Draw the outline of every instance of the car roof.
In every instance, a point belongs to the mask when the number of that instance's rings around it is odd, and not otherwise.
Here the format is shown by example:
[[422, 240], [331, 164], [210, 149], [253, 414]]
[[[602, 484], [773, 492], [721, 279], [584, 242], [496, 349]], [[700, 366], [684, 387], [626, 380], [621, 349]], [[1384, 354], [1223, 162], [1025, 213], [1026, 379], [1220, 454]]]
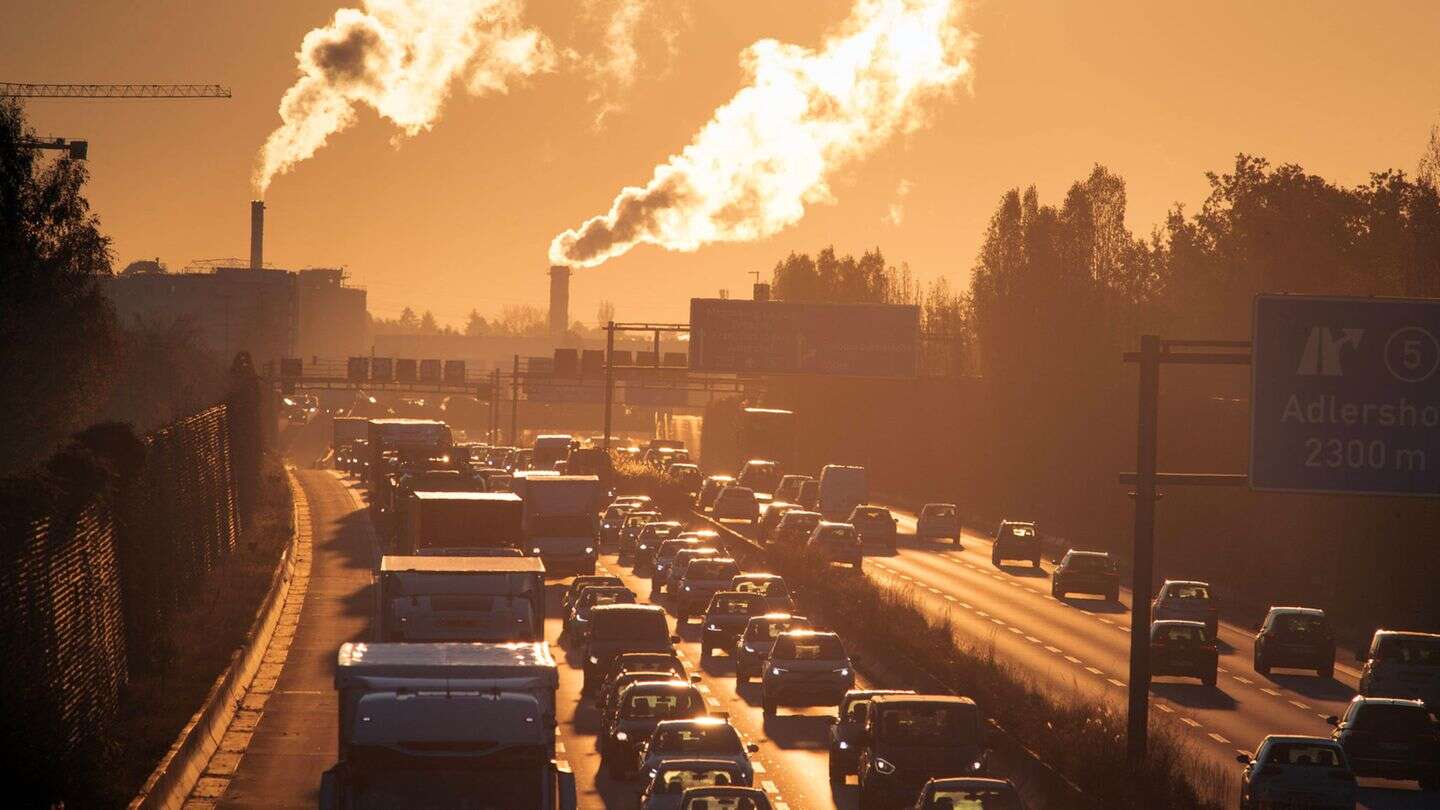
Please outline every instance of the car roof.
[[772, 612], [757, 616], [750, 617], [750, 622], [809, 621], [804, 616], [783, 612]]
[[612, 604], [594, 607], [594, 612], [629, 612], [640, 613], [665, 615], [664, 608], [658, 605], [648, 604]]
[[979, 708], [971, 697], [931, 694], [905, 694], [877, 695], [874, 699], [872, 705], [881, 706], [885, 705], [911, 703], [922, 703], [931, 704], [942, 703], [967, 706]]
[[812, 628], [801, 628], [799, 629], [788, 630], [781, 634], [782, 636], [801, 637], [814, 637], [827, 636], [836, 638], [838, 641], [839, 635], [832, 631], [814, 629]]
[[1356, 695], [1351, 702], [1353, 704], [1394, 706], [1427, 709], [1426, 705], [1422, 700], [1412, 699]]
[[726, 726], [733, 727], [727, 718], [715, 716], [706, 716], [701, 717], [661, 720], [657, 725], [657, 730], [668, 728], [675, 728], [691, 726]]
[[808, 517], [812, 516], [817, 517], [821, 517], [820, 513], [814, 511], [798, 509], [793, 509], [787, 511], [784, 517], [796, 516], [797, 517]]
[[1196, 580], [1172, 580], [1168, 579], [1163, 582], [1162, 587], [1167, 587], [1173, 585], [1186, 585], [1201, 586], [1207, 588], [1211, 586], [1208, 582]]
[[928, 502], [921, 508], [936, 507], [934, 506], [943, 507], [956, 507], [956, 504], [951, 502]]
[[580, 575], [575, 577], [570, 586], [571, 590], [579, 587], [599, 584], [603, 584], [612, 582], [623, 585], [623, 581], [618, 576], [606, 574], [596, 574], [594, 575]]
[[1377, 630], [1375, 636], [1394, 637], [1431, 638], [1440, 638], [1440, 633], [1433, 633], [1417, 631], [1383, 630]]
[[1109, 552], [1105, 551], [1069, 549], [1066, 554], [1081, 556], [1109, 557]]
[[735, 480], [734, 476], [721, 474], [707, 476], [707, 480], [714, 481], [731, 481]]
[[826, 521], [822, 520], [817, 528], [840, 527], [853, 529], [855, 527], [851, 523], [843, 521]]
[[1273, 606], [1268, 610], [1272, 614], [1294, 614], [1324, 617], [1325, 613], [1323, 609], [1305, 607], [1291, 606]]
[[1036, 524], [1032, 521], [1005, 519], [1001, 521], [1002, 525], [1024, 525], [1033, 526]]
[[876, 689], [853, 689], [846, 692], [843, 698], [851, 700], [878, 697], [884, 695], [889, 695], [918, 694], [912, 690]]
[[687, 769], [728, 770], [737, 771], [742, 770], [744, 766], [730, 759], [697, 758], [669, 758], [660, 763], [659, 770], [682, 770]]
[[667, 676], [668, 680], [640, 681], [632, 682], [625, 687], [624, 692], [628, 693], [633, 691], [638, 693], [653, 692], [697, 691], [694, 685], [687, 681], [673, 678], [673, 674], [667, 673], [658, 673]]
[[725, 797], [751, 797], [758, 796], [765, 797], [768, 805], [768, 795], [757, 787], [733, 786], [705, 786], [691, 787], [684, 790], [681, 795], [682, 802], [688, 798], [701, 798], [709, 796], [724, 798]]
[[1015, 789], [1013, 783], [1006, 779], [979, 777], [942, 777], [930, 779], [927, 784], [934, 785], [938, 787], [959, 788], [969, 787], [984, 788], [1002, 788]]
[[734, 577], [735, 579], [754, 580], [759, 580], [763, 579], [768, 580], [783, 579], [782, 575], [766, 572], [744, 572]]
[[1262, 744], [1269, 742], [1310, 744], [1326, 744], [1338, 746], [1340, 744], [1329, 737], [1325, 737], [1304, 735], [1268, 735], [1262, 739]]
[[726, 562], [738, 564], [733, 557], [723, 556], [719, 556], [715, 557], [705, 557], [704, 559], [709, 562]]
[[747, 487], [736, 485], [731, 485], [722, 490], [722, 495], [727, 492], [744, 493], [753, 493], [753, 490]]

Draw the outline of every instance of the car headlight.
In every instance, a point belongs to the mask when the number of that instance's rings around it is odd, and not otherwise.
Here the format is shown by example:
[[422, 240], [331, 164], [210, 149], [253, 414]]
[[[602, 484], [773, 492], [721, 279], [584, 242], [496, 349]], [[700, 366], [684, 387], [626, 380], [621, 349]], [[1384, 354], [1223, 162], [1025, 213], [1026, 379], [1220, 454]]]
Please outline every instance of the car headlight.
[[844, 741], [840, 741], [838, 745], [839, 749], [844, 750], [848, 750], [849, 746], [848, 747], [848, 742]]
[[895, 773], [896, 769], [893, 764], [882, 758], [876, 758], [874, 762], [875, 770], [882, 774], [889, 775]]
[[971, 763], [972, 770], [979, 772], [983, 767], [983, 761], [978, 760]]
[[787, 670], [778, 667], [772, 666], [770, 671], [772, 675], [779, 675], [784, 674]]
[[640, 544], [638, 548], [640, 549], [638, 550], [645, 550], [649, 547], [648, 546], [647, 544]]
[[689, 592], [693, 590], [691, 586], [687, 585], [684, 587], [684, 591]]
[[844, 667], [834, 670], [835, 673], [843, 677], [847, 677], [850, 675], [850, 671], [848, 667]]
[[597, 657], [593, 655], [589, 657], [589, 663], [598, 665], [599, 662]]
[[532, 548], [532, 553], [536, 555], [540, 555], [542, 552], [540, 548], [539, 547], [536, 547]]
[[711, 632], [720, 632], [721, 628], [714, 624], [708, 624], [705, 629]]
[[585, 554], [589, 554], [594, 552], [594, 548], [592, 547], [586, 547], [585, 550]]
[[754, 648], [748, 645], [744, 645], [743, 648], [746, 653], [754, 654], [756, 651]]
[[628, 736], [626, 732], [618, 731], [615, 736], [616, 740], [623, 742], [628, 740]]

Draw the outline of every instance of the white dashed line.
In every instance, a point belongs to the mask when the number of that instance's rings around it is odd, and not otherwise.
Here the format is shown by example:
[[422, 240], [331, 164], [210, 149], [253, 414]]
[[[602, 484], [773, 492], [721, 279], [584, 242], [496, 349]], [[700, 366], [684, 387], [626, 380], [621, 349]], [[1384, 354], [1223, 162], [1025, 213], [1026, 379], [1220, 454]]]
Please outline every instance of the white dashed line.
[[1074, 664], [1081, 664], [1081, 660], [1073, 656], [1065, 655], [1066, 660]]
[[1215, 733], [1209, 733], [1208, 736], [1213, 740], [1221, 744], [1230, 744], [1231, 741], [1219, 734]]
[[752, 770], [757, 774], [761, 774], [767, 772], [763, 762], [756, 761], [752, 763]]
[[1158, 709], [1166, 713], [1173, 713], [1174, 710], [1168, 706], [1162, 703], [1157, 703], [1153, 705]]
[[1107, 678], [1107, 681], [1111, 684], [1117, 687], [1123, 688], [1127, 685], [1123, 682], [1113, 678]]
[[1290, 700], [1289, 703], [1303, 710], [1307, 710], [1311, 708], [1311, 706], [1300, 701]]
[[991, 617], [991, 622], [999, 626], [1006, 626], [1006, 622], [1000, 619]]
[[976, 612], [979, 617], [985, 618], [990, 616], [990, 614], [984, 611], [978, 610]]
[[1013, 633], [1019, 635], [1023, 635], [1023, 631], [1017, 627], [1011, 626], [1007, 628]]
[[959, 604], [964, 608], [968, 610], [973, 609], [972, 605], [966, 602], [961, 601]]
[[779, 789], [775, 782], [768, 780], [762, 780], [761, 784], [764, 790], [768, 793], [778, 793]]
[[1097, 617], [1100, 622], [1107, 625], [1111, 625], [1113, 623], [1109, 619], [1102, 617]]
[[1026, 635], [1025, 637], [1028, 642], [1036, 644], [1041, 644], [1041, 640], [1035, 637], [1030, 635]]
[[1086, 666], [1085, 669], [1092, 674], [1097, 675], [1102, 675], [1103, 671], [1099, 669], [1092, 666]]
[[1276, 697], [1280, 697], [1281, 693], [1275, 689], [1267, 688], [1262, 688], [1261, 691], [1269, 695]]
[[1235, 680], [1243, 684], [1249, 685], [1253, 682], [1241, 676], [1235, 675], [1230, 676]]
[[1055, 654], [1062, 654], [1062, 649], [1053, 646], [1047, 645], [1044, 648], [1048, 651]]
[[1179, 719], [1184, 723], [1191, 727], [1195, 728], [1199, 728], [1201, 724], [1193, 719], [1182, 717]]
[[948, 595], [944, 595], [945, 600], [953, 603], [958, 601], [955, 596]]

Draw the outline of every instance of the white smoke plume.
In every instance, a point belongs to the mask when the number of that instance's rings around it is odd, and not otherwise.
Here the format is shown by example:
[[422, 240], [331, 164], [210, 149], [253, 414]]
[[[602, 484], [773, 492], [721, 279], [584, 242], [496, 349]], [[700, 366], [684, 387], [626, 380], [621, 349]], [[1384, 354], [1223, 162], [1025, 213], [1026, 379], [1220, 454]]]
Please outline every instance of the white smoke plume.
[[719, 109], [681, 152], [656, 168], [648, 185], [622, 189], [607, 212], [555, 237], [548, 252], [553, 263], [592, 268], [641, 244], [654, 244], [673, 251], [692, 251], [710, 242], [755, 240], [772, 234], [801, 220], [808, 205], [833, 199], [827, 181], [837, 169], [869, 155], [894, 136], [917, 129], [927, 121], [927, 101], [951, 91], [970, 75], [971, 37], [959, 27], [959, 0], [857, 0], [848, 19], [815, 50], [771, 40], [757, 41], [743, 52], [741, 61], [752, 81]]
[[663, 45], [667, 59], [673, 61], [677, 55], [680, 30], [690, 24], [690, 0], [585, 0], [585, 16], [601, 21], [599, 46], [594, 53], [583, 60], [594, 86], [587, 100], [598, 105], [595, 123], [597, 128], [603, 127], [606, 116], [623, 108], [624, 100], [638, 79], [644, 61], [640, 48], [641, 40], [657, 40]]
[[367, 104], [411, 137], [435, 124], [457, 78], [470, 94], [504, 93], [513, 81], [554, 69], [556, 58], [554, 46], [542, 32], [521, 22], [524, 0], [362, 0], [364, 9], [342, 8], [329, 24], [306, 34], [297, 53], [300, 77], [281, 99], [279, 111], [283, 123], [269, 136], [261, 151], [254, 181], [262, 196], [274, 178], [312, 156], [332, 135], [354, 124], [356, 104]]
[[912, 189], [912, 183], [907, 179], [902, 179], [897, 186], [893, 199], [888, 208], [884, 221], [892, 225], [898, 226], [902, 224], [904, 219], [904, 201]]

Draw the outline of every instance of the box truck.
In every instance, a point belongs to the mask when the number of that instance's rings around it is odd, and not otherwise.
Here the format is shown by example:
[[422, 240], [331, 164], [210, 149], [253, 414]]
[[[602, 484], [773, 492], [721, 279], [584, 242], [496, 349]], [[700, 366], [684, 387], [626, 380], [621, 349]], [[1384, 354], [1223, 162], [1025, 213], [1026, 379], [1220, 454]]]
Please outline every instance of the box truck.
[[597, 558], [598, 536], [598, 514], [602, 493], [599, 477], [592, 476], [551, 476], [526, 478], [523, 485], [525, 552], [542, 558], [549, 574], [594, 573]]
[[458, 641], [517, 642], [544, 640], [545, 594], [543, 562], [537, 557], [441, 556], [386, 556], [382, 557], [378, 582], [378, 640], [386, 642], [412, 641], [417, 642]]

